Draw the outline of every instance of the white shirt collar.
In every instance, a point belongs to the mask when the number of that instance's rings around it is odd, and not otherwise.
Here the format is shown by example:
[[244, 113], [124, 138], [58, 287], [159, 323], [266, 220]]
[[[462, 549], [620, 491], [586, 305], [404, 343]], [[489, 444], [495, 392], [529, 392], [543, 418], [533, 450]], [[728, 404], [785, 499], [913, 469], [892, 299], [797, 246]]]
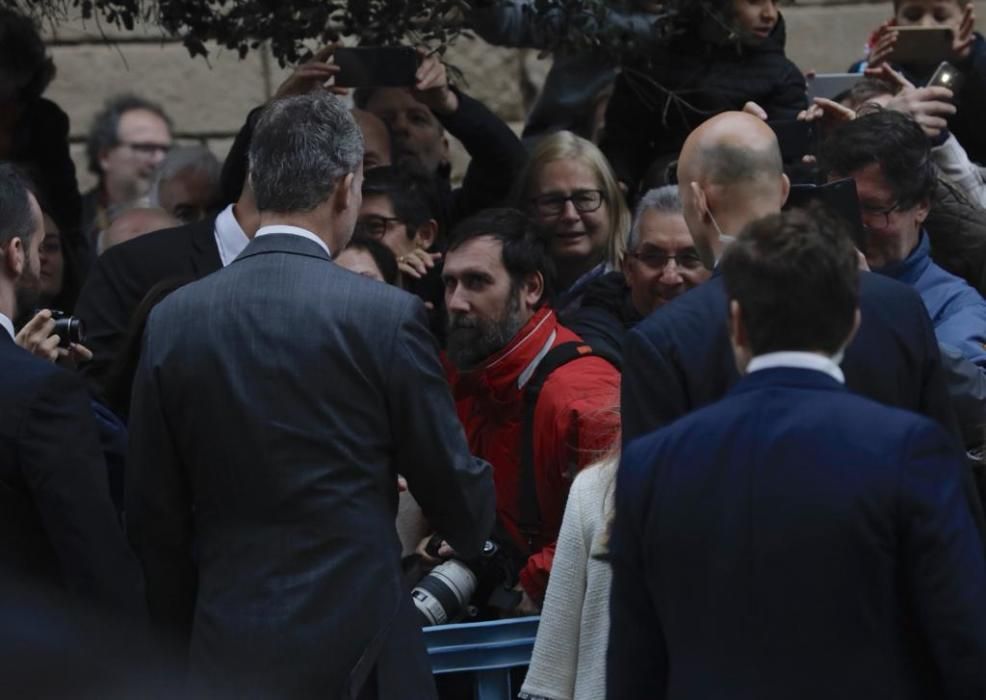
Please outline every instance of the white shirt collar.
[[747, 368], [748, 374], [761, 370], [782, 367], [814, 370], [825, 373], [840, 383], [845, 384], [845, 378], [840, 366], [832, 359], [812, 352], [785, 351], [768, 353], [754, 357], [750, 362]]
[[223, 267], [227, 266], [236, 258], [249, 243], [249, 239], [236, 219], [233, 212], [234, 205], [230, 204], [217, 216], [214, 225], [214, 234], [221, 261]]
[[11, 319], [4, 314], [0, 313], [0, 326], [8, 332], [12, 339], [16, 338], [15, 337], [15, 333], [13, 323]]
[[311, 240], [319, 245], [331, 259], [332, 255], [328, 247], [324, 241], [309, 230], [300, 227], [278, 224], [261, 227], [256, 233], [256, 237], [272, 234], [287, 234], [300, 236]]

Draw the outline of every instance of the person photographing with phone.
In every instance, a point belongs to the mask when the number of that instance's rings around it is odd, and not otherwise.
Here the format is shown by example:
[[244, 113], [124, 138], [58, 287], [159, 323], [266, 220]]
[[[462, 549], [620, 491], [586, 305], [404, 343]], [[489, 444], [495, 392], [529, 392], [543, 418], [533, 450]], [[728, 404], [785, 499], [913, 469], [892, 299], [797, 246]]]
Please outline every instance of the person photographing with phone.
[[[949, 130], [968, 152], [973, 161], [986, 162], [986, 137], [977, 121], [986, 109], [986, 41], [975, 29], [975, 13], [971, 0], [893, 0], [894, 15], [877, 29], [870, 39], [867, 58], [854, 64], [849, 70], [855, 72], [888, 65], [898, 69], [909, 82], [917, 86], [930, 86], [943, 60], [954, 66], [962, 83], [959, 89], [953, 89], [953, 102], [957, 110], [947, 118]], [[941, 87], [952, 87], [942, 82]]]

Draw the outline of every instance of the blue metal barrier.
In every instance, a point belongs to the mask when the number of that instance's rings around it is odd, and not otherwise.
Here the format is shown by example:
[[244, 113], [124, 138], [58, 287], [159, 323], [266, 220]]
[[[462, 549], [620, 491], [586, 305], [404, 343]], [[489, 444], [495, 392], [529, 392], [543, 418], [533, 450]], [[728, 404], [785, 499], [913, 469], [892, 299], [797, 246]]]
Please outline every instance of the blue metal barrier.
[[529, 665], [539, 621], [538, 616], [513, 619], [474, 623], [444, 625], [424, 628], [425, 638], [433, 673], [474, 672], [475, 700], [509, 700], [515, 697], [518, 691], [511, 688], [510, 669]]

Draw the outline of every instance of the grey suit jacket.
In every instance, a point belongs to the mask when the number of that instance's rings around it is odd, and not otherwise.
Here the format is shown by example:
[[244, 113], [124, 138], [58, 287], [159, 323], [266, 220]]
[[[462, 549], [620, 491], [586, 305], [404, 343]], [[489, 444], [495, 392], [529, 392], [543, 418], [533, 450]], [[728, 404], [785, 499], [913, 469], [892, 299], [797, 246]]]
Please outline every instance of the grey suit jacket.
[[432, 524], [464, 557], [477, 553], [493, 525], [493, 488], [489, 465], [471, 458], [419, 299], [409, 294], [337, 267], [317, 244], [294, 235], [276, 234], [256, 238], [230, 266], [173, 293], [151, 313], [134, 387], [127, 503], [129, 535], [145, 570], [152, 619], [188, 646], [190, 669], [210, 693], [337, 697], [344, 693], [352, 669], [375, 635], [387, 635], [373, 681], [380, 697], [432, 697], [434, 691], [420, 633], [400, 577], [400, 548], [394, 525], [397, 506], [396, 474], [401, 473]]

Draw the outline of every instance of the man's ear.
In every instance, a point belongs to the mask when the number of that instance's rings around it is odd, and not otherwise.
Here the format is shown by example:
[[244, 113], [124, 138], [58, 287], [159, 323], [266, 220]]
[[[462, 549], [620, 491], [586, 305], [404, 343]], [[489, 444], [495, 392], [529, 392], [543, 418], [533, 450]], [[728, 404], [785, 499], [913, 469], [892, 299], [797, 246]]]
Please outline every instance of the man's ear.
[[707, 221], [709, 212], [707, 195], [703, 189], [697, 181], [691, 181], [689, 184], [692, 194], [693, 209], [699, 220]]
[[732, 299], [729, 305], [729, 319], [730, 341], [736, 366], [740, 374], [745, 374], [746, 368], [752, 358], [752, 351], [745, 326], [742, 317], [742, 310], [738, 300]]
[[789, 196], [790, 192], [791, 185], [790, 180], [786, 174], [782, 173], [781, 177], [782, 183], [781, 199], [779, 208], [783, 208], [786, 203]]
[[930, 199], [923, 199], [918, 205], [915, 210], [915, 215], [916, 221], [919, 225], [923, 225], [930, 211]]
[[545, 293], [544, 282], [544, 278], [540, 272], [535, 272], [527, 276], [521, 291], [522, 297], [522, 301], [530, 310], [536, 308], [543, 298]]
[[631, 280], [631, 256], [629, 251], [624, 254], [624, 255], [621, 261], [621, 267], [625, 282], [629, 287]]
[[355, 177], [355, 173], [348, 173], [341, 181], [337, 183], [333, 196], [334, 211], [339, 212], [343, 212], [353, 207], [356, 202], [356, 197], [353, 185]]
[[419, 225], [412, 241], [424, 250], [429, 250], [432, 246], [437, 238], [438, 224], [434, 218], [427, 221]]
[[22, 274], [25, 266], [26, 258], [26, 251], [22, 239], [18, 236], [9, 241], [6, 245], [0, 247], [0, 254], [2, 254], [2, 268], [9, 278], [18, 279]]
[[848, 347], [856, 335], [861, 323], [861, 311], [858, 307], [854, 313], [853, 323], [850, 331], [846, 339], [843, 347]]
[[105, 173], [108, 168], [108, 155], [114, 147], [106, 148], [101, 149], [98, 153], [97, 160], [99, 164], [101, 171]]

